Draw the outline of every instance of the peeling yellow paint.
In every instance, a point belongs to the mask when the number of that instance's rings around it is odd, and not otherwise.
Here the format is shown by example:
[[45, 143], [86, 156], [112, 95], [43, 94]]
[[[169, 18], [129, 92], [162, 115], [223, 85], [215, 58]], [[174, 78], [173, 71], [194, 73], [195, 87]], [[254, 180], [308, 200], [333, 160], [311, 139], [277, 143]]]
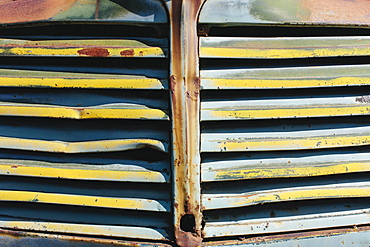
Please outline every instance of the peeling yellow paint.
[[99, 152], [120, 151], [126, 150], [137, 149], [143, 147], [151, 147], [163, 151], [167, 151], [162, 142], [157, 140], [147, 139], [131, 139], [109, 140], [94, 141], [78, 142], [72, 142], [50, 141], [40, 140], [26, 139], [6, 137], [0, 137], [0, 148], [40, 151], [50, 152], [69, 153]]
[[341, 78], [327, 79], [263, 79], [229, 79], [207, 78], [202, 79], [202, 84], [204, 88], [225, 88], [232, 89], [255, 88], [298, 88], [321, 87], [339, 86], [360, 85], [370, 85], [370, 78], [366, 77], [339, 77]]
[[289, 191], [281, 191], [269, 193], [261, 193], [257, 195], [249, 195], [242, 197], [236, 198], [237, 202], [236, 200], [231, 204], [235, 206], [248, 205], [252, 205], [261, 203], [281, 201], [303, 200], [310, 199], [337, 198], [343, 198], [366, 197], [370, 196], [370, 188], [364, 187], [366, 188], [322, 188], [318, 189], [316, 188], [300, 189]]
[[332, 165], [326, 165], [328, 166], [317, 164], [315, 166], [295, 167], [290, 167], [284, 168], [274, 167], [255, 169], [239, 169], [216, 171], [212, 171], [215, 175], [215, 180], [233, 180], [246, 179], [267, 178], [290, 177], [299, 177], [316, 176], [338, 174], [358, 172], [363, 172], [370, 171], [370, 163], [362, 162], [352, 163], [347, 163]]
[[317, 48], [297, 48], [283, 49], [285, 48], [277, 49], [272, 48], [270, 49], [244, 48], [220, 47], [200, 47], [200, 56], [203, 57], [235, 58], [295, 58], [318, 57], [357, 56], [361, 56], [370, 55], [369, 47], [356, 47], [340, 48], [336, 47], [324, 48], [321, 49]]
[[28, 106], [6, 105], [0, 105], [0, 115], [5, 116], [17, 116], [40, 117], [65, 118], [78, 119], [106, 118], [107, 119], [170, 119], [164, 111], [157, 109], [153, 109], [149, 108], [145, 109], [137, 109], [123, 108], [119, 109], [105, 108], [93, 108], [85, 107], [87, 108], [77, 107], [72, 108], [70, 107], [66, 108], [55, 106], [56, 107], [40, 106]]
[[218, 148], [227, 151], [241, 151], [264, 150], [293, 150], [308, 149], [327, 148], [351, 146], [361, 146], [370, 144], [370, 135], [356, 136], [333, 135], [331, 136], [303, 137], [301, 138], [287, 138], [281, 139], [277, 138], [275, 139], [271, 138], [249, 139], [242, 140], [240, 139], [233, 141], [221, 141], [217, 140], [212, 142], [218, 142]]
[[125, 171], [115, 170], [88, 170], [84, 169], [64, 168], [34, 167], [30, 166], [18, 165], [0, 165], [0, 174], [7, 175], [27, 176], [38, 177], [60, 178], [67, 179], [81, 179], [88, 180], [95, 179], [99, 180], [130, 181], [144, 181], [148, 182], [153, 181], [153, 182], [164, 181], [163, 175], [157, 171], [147, 171], [129, 170]]
[[319, 107], [317, 106], [307, 106], [299, 108], [299, 106], [296, 108], [283, 108], [257, 109], [246, 109], [248, 110], [238, 109], [223, 110], [213, 109], [206, 109], [202, 110], [202, 112], [210, 114], [210, 119], [236, 119], [240, 118], [251, 119], [266, 119], [277, 118], [300, 117], [310, 117], [329, 116], [362, 115], [366, 115], [370, 113], [370, 105], [358, 106], [350, 106], [346, 105], [333, 107], [323, 105]]
[[154, 200], [140, 199], [127, 199], [112, 197], [86, 196], [82, 195], [60, 194], [48, 193], [34, 192], [24, 191], [20, 191], [0, 190], [0, 201], [7, 201], [30, 202], [45, 203], [60, 204], [69, 205], [88, 206], [99, 207], [112, 208], [141, 210], [158, 211], [165, 211], [163, 206], [161, 210], [160, 204]]

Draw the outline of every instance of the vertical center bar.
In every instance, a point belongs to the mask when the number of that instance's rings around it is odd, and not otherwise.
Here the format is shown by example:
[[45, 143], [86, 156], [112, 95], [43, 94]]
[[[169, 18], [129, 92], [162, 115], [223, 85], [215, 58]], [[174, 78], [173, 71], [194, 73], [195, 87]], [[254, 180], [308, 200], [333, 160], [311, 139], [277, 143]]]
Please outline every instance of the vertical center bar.
[[174, 222], [176, 243], [180, 246], [199, 246], [202, 241], [201, 234], [202, 222], [202, 218], [200, 202], [200, 156], [199, 152], [200, 140], [199, 113], [200, 102], [199, 97], [200, 86], [199, 73], [199, 61], [197, 27], [197, 17], [202, 1], [200, 0], [173, 0], [171, 4], [171, 72], [170, 83], [173, 126], [173, 170], [174, 192]]

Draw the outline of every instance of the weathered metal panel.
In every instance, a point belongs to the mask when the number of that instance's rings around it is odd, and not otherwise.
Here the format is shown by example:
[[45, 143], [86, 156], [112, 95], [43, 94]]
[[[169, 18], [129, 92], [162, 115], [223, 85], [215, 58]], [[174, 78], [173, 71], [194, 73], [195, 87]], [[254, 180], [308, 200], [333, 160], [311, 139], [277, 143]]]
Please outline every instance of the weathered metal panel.
[[273, 24], [299, 23], [306, 24], [315, 24], [368, 25], [370, 22], [370, 18], [368, 14], [370, 7], [370, 2], [361, 0], [328, 0], [324, 1], [316, 0], [261, 0], [208, 0], [204, 6], [199, 19], [200, 23], [215, 23], [224, 25], [239, 24], [258, 24], [262, 23]]
[[202, 37], [200, 40], [200, 57], [209, 58], [247, 58], [260, 59], [265, 58], [274, 59], [322, 57], [364, 56], [370, 55], [370, 39], [364, 35], [357, 37], [293, 37], [271, 38], [267, 38], [221, 37]]
[[38, 21], [100, 21], [138, 23], [167, 23], [167, 17], [166, 11], [161, 1], [155, 0], [141, 0], [133, 1], [121, 0], [117, 1], [109, 0], [39, 0], [29, 0], [7, 1], [0, 1], [0, 23], [20, 23]]

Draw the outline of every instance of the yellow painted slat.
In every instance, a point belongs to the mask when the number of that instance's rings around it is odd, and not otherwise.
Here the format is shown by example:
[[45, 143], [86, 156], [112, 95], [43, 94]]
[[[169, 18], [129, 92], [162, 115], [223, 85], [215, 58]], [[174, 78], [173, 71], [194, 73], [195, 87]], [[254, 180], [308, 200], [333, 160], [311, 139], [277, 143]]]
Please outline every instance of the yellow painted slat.
[[115, 108], [114, 105], [112, 108], [104, 107], [99, 108], [97, 107], [62, 107], [58, 106], [30, 105], [16, 105], [14, 104], [4, 105], [4, 103], [0, 105], [0, 115], [5, 116], [16, 116], [39, 117], [65, 118], [78, 119], [95, 119], [99, 118], [112, 119], [161, 119], [168, 120], [169, 118], [165, 112], [161, 110], [157, 109], [146, 108], [143, 106], [123, 106]]
[[89, 180], [112, 181], [124, 181], [147, 182], [166, 182], [164, 175], [157, 171], [139, 170], [93, 170], [90, 165], [90, 169], [83, 169], [71, 167], [65, 168], [42, 167], [40, 166], [28, 166], [16, 164], [0, 164], [0, 174], [5, 175], [27, 176], [36, 177], [43, 177], [63, 179], [74, 179]]
[[212, 78], [206, 78], [202, 79], [202, 87], [205, 89], [260, 89], [269, 88], [273, 89], [282, 88], [309, 88], [316, 87], [347, 86], [370, 85], [370, 78], [366, 77], [342, 77], [338, 78], [318, 79], [244, 79]]
[[69, 194], [45, 193], [40, 192], [18, 191], [4, 190], [0, 190], [0, 201], [26, 202], [45, 203], [57, 204], [70, 205], [81, 206], [102, 207], [107, 208], [128, 209], [135, 210], [158, 211], [169, 211], [169, 205], [165, 202], [161, 202], [154, 200], [131, 198], [102, 197], [98, 196], [73, 195]]
[[346, 163], [331, 165], [323, 165], [317, 164], [309, 166], [299, 167], [290, 167], [282, 168], [278, 167], [258, 168], [242, 168], [228, 169], [218, 170], [204, 171], [204, 173], [208, 173], [207, 175], [208, 179], [202, 181], [219, 181], [236, 180], [247, 179], [270, 178], [293, 177], [304, 177], [315, 176], [330, 175], [347, 173], [360, 172], [365, 172], [370, 171], [370, 162], [344, 162]]
[[244, 47], [246, 48], [219, 47], [202, 47], [200, 50], [200, 56], [203, 57], [231, 58], [274, 58], [278, 59], [285, 58], [295, 58], [318, 57], [327, 57], [350, 56], [363, 56], [370, 55], [370, 51], [369, 47], [359, 47], [337, 48], [291, 48], [283, 49], [285, 48], [277, 49], [259, 49]]
[[223, 139], [215, 137], [215, 140], [204, 140], [202, 144], [202, 151], [219, 152], [246, 151], [273, 150], [295, 150], [316, 149], [340, 147], [362, 146], [370, 144], [370, 135], [358, 135], [354, 134], [343, 135], [339, 135], [319, 136], [315, 137], [285, 138], [274, 137], [268, 138], [235, 138], [231, 137]]
[[286, 106], [282, 106], [281, 108], [275, 107], [270, 106], [265, 108], [256, 106], [255, 109], [232, 109], [228, 110], [227, 108], [221, 109], [202, 109], [202, 120], [222, 120], [245, 119], [262, 119], [281, 118], [304, 117], [314, 117], [337, 116], [367, 115], [370, 113], [370, 109], [369, 105], [363, 105], [359, 106], [353, 105], [336, 105], [332, 106], [323, 104], [322, 106], [315, 105], [299, 106], [289, 108]]
[[[48, 40], [34, 41], [24, 40], [4, 39], [0, 39], [0, 56], [51, 56], [94, 57], [167, 57], [167, 52], [164, 40], [149, 39], [140, 41], [139, 39], [105, 40]], [[149, 45], [146, 43], [152, 43], [155, 45]], [[160, 45], [156, 45], [157, 42]]]
[[228, 208], [246, 206], [254, 205], [264, 203], [301, 200], [333, 198], [345, 198], [366, 197], [370, 196], [370, 187], [366, 186], [350, 187], [351, 186], [346, 187], [343, 185], [333, 185], [333, 186], [326, 188], [324, 186], [320, 187], [294, 188], [283, 190], [276, 190], [268, 192], [260, 192], [252, 194], [229, 196], [225, 195], [221, 196], [211, 196], [203, 195], [203, 205], [205, 209]]
[[38, 231], [46, 232], [63, 233], [75, 234], [90, 235], [106, 236], [113, 237], [122, 237], [135, 238], [148, 239], [163, 240], [168, 237], [165, 231], [159, 229], [155, 229], [140, 227], [111, 226], [99, 225], [76, 224], [64, 223], [42, 222], [19, 221], [0, 221], [0, 227], [7, 229]]
[[64, 88], [95, 88], [118, 89], [166, 89], [168, 85], [162, 85], [161, 81], [157, 79], [145, 78], [108, 78], [104, 79], [94, 78], [51, 78], [13, 77], [1, 76], [0, 74], [0, 87], [41, 87]]
[[2, 53], [0, 49], [0, 55], [15, 56], [58, 56], [91, 57], [165, 57], [164, 53], [162, 48], [158, 47], [148, 47], [146, 48], [142, 47], [138, 48], [134, 47], [122, 47], [118, 48], [106, 47], [82, 47], [74, 48], [76, 47], [66, 48], [54, 47], [54, 48], [22, 47], [16, 47], [14, 48], [4, 49]]
[[294, 37], [290, 38], [286, 37], [278, 38], [241, 38], [229, 37], [225, 38], [221, 37], [205, 37], [201, 38], [200, 53], [200, 57], [213, 58], [265, 58], [274, 59], [297, 58], [320, 57], [358, 56], [365, 56], [370, 55], [370, 39], [364, 36], [360, 37], [351, 36], [353, 37]]
[[164, 143], [160, 141], [151, 139], [130, 139], [108, 140], [93, 141], [77, 142], [72, 142], [50, 141], [30, 139], [13, 138], [9, 137], [0, 137], [0, 148], [11, 149], [15, 149], [35, 151], [53, 152], [64, 153], [77, 153], [100, 152], [105, 152], [120, 151], [137, 149], [145, 147], [150, 147], [160, 151], [167, 152], [167, 148]]

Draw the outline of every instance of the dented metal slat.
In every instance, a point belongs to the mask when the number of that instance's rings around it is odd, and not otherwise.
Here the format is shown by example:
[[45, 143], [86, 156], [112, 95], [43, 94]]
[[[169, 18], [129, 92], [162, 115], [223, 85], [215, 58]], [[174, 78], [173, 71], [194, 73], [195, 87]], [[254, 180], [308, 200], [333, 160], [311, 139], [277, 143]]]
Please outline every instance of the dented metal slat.
[[51, 106], [35, 104], [20, 104], [0, 102], [0, 116], [13, 116], [36, 117], [66, 118], [75, 119], [96, 119], [100, 118], [111, 119], [141, 119], [164, 120], [168, 120], [169, 118], [166, 113], [158, 109], [151, 109], [142, 105], [126, 104], [110, 104], [91, 107], [73, 107]]
[[328, 154], [328, 151], [317, 154], [303, 154], [299, 153], [294, 156], [282, 155], [275, 155], [275, 158], [264, 154], [248, 156], [248, 158], [244, 156], [239, 157], [234, 155], [231, 159], [226, 157], [222, 160], [205, 160], [202, 164], [202, 182], [219, 181], [228, 181], [248, 179], [271, 178], [306, 177], [348, 173], [361, 172], [366, 172], [370, 171], [370, 153], [351, 153], [347, 154], [339, 153]]
[[363, 209], [361, 210], [354, 210], [342, 211], [331, 213], [325, 213], [309, 215], [288, 217], [266, 218], [251, 220], [240, 220], [228, 222], [214, 222], [206, 223], [204, 231], [206, 237], [212, 237], [216, 236], [220, 237], [225, 236], [233, 236], [249, 234], [261, 234], [289, 232], [295, 230], [302, 230], [321, 229], [345, 226], [349, 226], [366, 224], [370, 221], [369, 209]]
[[369, 37], [363, 36], [357, 37], [311, 37], [257, 38], [248, 38], [236, 37], [232, 38], [216, 37], [204, 37], [200, 38], [200, 57], [205, 58], [255, 58], [264, 59], [299, 58], [322, 57], [362, 56], [366, 56], [370, 55], [370, 41]]
[[358, 95], [360, 96], [346, 97], [322, 97], [275, 99], [267, 98], [265, 99], [261, 98], [257, 100], [218, 100], [202, 102], [201, 119], [203, 120], [226, 120], [249, 119], [261, 119], [284, 118], [316, 117], [337, 116], [344, 116], [367, 115], [370, 113], [370, 96], [364, 95]]
[[42, 71], [41, 68], [34, 68], [34, 70], [0, 69], [0, 87], [35, 87], [58, 88], [89, 88], [112, 89], [168, 89], [168, 81], [165, 77], [163, 71], [149, 70], [146, 71], [142, 69], [138, 70], [119, 70], [119, 74], [97, 74], [96, 71], [91, 73], [78, 73], [58, 72]]
[[[10, 160], [4, 160], [0, 159], [0, 175], [35, 177], [49, 178], [66, 179], [91, 180], [102, 181], [140, 182], [144, 182], [169, 183], [169, 175], [164, 172], [153, 170], [145, 169], [139, 166], [129, 165], [121, 164], [123, 165], [95, 165], [71, 164], [62, 164], [38, 161]], [[158, 164], [158, 168], [160, 168], [160, 164]]]
[[370, 127], [358, 127], [337, 129], [333, 128], [334, 129], [321, 129], [301, 131], [269, 132], [252, 132], [248, 133], [248, 129], [241, 132], [237, 130], [229, 133], [203, 133], [201, 147], [202, 152], [222, 152], [245, 151], [296, 150], [317, 149], [341, 147], [362, 146], [370, 144]]
[[273, 203], [287, 201], [307, 200], [312, 199], [343, 198], [370, 197], [370, 183], [366, 182], [360, 182], [356, 183], [344, 183], [328, 185], [296, 187], [263, 191], [264, 190], [237, 194], [202, 194], [202, 204], [205, 209], [210, 209], [231, 208], [255, 205], [266, 203]]
[[170, 203], [163, 201], [157, 201], [150, 199], [125, 198], [121, 198], [94, 196], [89, 196], [66, 194], [46, 193], [38, 192], [20, 191], [0, 190], [0, 201], [25, 202], [32, 201], [30, 202], [41, 203], [61, 204], [65, 205], [86, 206], [97, 207], [112, 208], [123, 209], [140, 210], [151, 211], [170, 211]]
[[166, 240], [169, 236], [164, 230], [160, 229], [142, 227], [126, 226], [117, 226], [95, 225], [80, 224], [60, 223], [49, 222], [35, 221], [34, 222], [28, 221], [16, 221], [0, 221], [0, 227], [7, 229], [26, 230], [39, 231], [53, 233], [75, 234], [90, 235], [94, 235], [112, 237], [138, 238], [141, 239]]
[[157, 140], [147, 139], [132, 139], [110, 140], [91, 141], [79, 142], [73, 142], [51, 141], [18, 138], [4, 137], [0, 137], [0, 148], [10, 149], [27, 150], [34, 151], [68, 153], [78, 153], [99, 152], [103, 152], [122, 151], [138, 149], [145, 147], [148, 147], [160, 151], [164, 152], [168, 152], [168, 146], [167, 144]]
[[203, 89], [257, 89], [302, 88], [318, 88], [331, 87], [354, 86], [370, 85], [370, 65], [347, 65], [341, 66], [336, 66], [295, 67], [269, 68], [247, 69], [240, 68], [220, 69], [206, 69], [201, 71], [201, 84]]
[[167, 57], [167, 44], [165, 39], [149, 39], [131, 38], [133, 39], [111, 40], [52, 40], [34, 41], [10, 39], [0, 39], [0, 56], [51, 56], [56, 57], [60, 56], [65, 57], [145, 57], [149, 58], [153, 57]]

